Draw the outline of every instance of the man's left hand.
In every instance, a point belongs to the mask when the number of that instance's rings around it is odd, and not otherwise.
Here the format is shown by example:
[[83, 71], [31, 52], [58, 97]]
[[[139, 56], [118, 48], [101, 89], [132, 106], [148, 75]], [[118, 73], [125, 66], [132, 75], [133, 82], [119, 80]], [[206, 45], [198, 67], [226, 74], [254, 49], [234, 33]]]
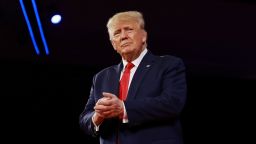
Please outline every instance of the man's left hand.
[[96, 113], [100, 115], [101, 117], [106, 118], [118, 117], [122, 115], [123, 115], [124, 110], [123, 106], [123, 102], [115, 95], [110, 93], [104, 92], [103, 93], [103, 98], [99, 99], [94, 108]]

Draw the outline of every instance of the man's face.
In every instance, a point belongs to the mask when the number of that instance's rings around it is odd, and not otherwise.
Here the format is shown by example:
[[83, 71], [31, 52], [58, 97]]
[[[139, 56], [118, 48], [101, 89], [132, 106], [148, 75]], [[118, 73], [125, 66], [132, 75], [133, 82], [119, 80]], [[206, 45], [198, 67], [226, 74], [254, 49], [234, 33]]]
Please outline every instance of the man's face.
[[112, 27], [112, 28], [109, 34], [111, 42], [115, 50], [123, 57], [127, 56], [128, 55], [136, 55], [140, 54], [143, 49], [143, 46], [146, 41], [147, 37], [147, 34], [145, 30], [140, 28], [139, 24], [135, 22], [131, 21], [122, 21], [117, 23]]

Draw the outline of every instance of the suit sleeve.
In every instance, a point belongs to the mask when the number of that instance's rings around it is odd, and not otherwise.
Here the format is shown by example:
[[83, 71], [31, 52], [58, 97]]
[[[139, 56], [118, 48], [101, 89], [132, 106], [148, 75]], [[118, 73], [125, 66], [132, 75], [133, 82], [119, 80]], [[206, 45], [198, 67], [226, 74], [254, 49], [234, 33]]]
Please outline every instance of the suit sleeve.
[[[94, 80], [93, 82], [93, 86], [91, 88], [89, 97], [84, 110], [80, 115], [79, 120], [80, 127], [85, 133], [90, 135], [95, 136], [97, 135], [97, 133], [94, 128], [94, 125], [92, 121], [92, 117], [94, 113], [94, 109], [93, 108], [95, 105], [95, 99], [93, 95], [94, 94], [93, 90], [94, 92]], [[95, 80], [95, 77], [94, 78]]]
[[[155, 122], [163, 122], [173, 120], [175, 120], [182, 110], [184, 106], [186, 98], [186, 90], [187, 88], [186, 83], [185, 68], [184, 64], [182, 60], [176, 57], [175, 62], [169, 59], [164, 61], [165, 67], [161, 74], [162, 74], [160, 82], [158, 85], [162, 85], [158, 88], [160, 92], [156, 96], [151, 96], [143, 95], [143, 92], [138, 94], [138, 98], [134, 99], [130, 99], [124, 103], [126, 108], [130, 126], [143, 124]], [[139, 87], [144, 89], [140, 91], [147, 91], [147, 89], [153, 89], [156, 87]], [[150, 76], [145, 77], [150, 79]]]

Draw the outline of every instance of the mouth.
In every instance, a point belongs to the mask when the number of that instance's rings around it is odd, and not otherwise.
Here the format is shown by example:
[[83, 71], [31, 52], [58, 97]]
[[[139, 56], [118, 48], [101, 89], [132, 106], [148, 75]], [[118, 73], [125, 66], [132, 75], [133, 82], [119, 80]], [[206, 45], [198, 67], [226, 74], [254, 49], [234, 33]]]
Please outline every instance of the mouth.
[[121, 47], [125, 47], [130, 45], [132, 43], [125, 43], [121, 45]]

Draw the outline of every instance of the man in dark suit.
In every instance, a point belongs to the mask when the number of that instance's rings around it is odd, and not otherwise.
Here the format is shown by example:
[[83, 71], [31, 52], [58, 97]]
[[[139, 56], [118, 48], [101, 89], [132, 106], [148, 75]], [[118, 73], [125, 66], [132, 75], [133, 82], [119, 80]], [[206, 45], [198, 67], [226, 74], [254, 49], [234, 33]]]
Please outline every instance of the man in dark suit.
[[182, 144], [182, 130], [179, 118], [180, 113], [184, 106], [186, 98], [186, 90], [185, 67], [182, 60], [177, 57], [168, 55], [164, 56], [154, 56], [147, 48], [147, 33], [144, 28], [144, 20], [142, 14], [136, 11], [119, 12], [109, 19], [107, 26], [110, 40], [114, 48], [122, 57], [122, 63], [109, 67], [101, 71], [94, 76], [90, 95], [84, 110], [80, 116], [80, 126], [86, 133], [95, 136], [99, 136], [101, 144], [164, 144]]

